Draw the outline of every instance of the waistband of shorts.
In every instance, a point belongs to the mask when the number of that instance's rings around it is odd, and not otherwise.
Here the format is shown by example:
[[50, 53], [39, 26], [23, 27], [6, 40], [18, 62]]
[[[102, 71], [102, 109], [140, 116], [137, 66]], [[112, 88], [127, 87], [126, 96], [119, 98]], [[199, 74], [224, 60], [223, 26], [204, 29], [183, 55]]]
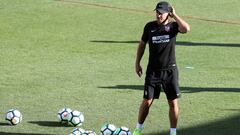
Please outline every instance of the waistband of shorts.
[[157, 69], [152, 68], [148, 68], [147, 71], [159, 71], [172, 70], [177, 69], [177, 66], [169, 66], [171, 67], [161, 68], [155, 68]]

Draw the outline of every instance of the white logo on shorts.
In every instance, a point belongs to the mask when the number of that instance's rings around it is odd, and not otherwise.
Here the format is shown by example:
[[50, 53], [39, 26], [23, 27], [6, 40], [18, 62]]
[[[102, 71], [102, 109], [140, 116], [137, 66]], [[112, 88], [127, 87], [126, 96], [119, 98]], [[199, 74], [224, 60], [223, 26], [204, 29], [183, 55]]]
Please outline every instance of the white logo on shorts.
[[147, 93], [149, 92], [145, 91], [145, 95], [149, 94]]

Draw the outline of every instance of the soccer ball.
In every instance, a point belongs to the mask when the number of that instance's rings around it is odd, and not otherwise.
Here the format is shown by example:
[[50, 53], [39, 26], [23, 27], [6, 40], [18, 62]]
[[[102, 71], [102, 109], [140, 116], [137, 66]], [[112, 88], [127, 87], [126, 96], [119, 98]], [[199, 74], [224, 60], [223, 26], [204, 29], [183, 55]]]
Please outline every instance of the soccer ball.
[[98, 135], [93, 131], [86, 131], [81, 135]]
[[73, 131], [68, 135], [81, 135], [86, 131], [84, 129], [80, 128], [77, 128], [73, 129]]
[[15, 109], [10, 109], [6, 114], [5, 120], [6, 119], [10, 125], [15, 125], [19, 124], [22, 120], [22, 116], [21, 112]]
[[59, 110], [57, 115], [58, 119], [61, 123], [68, 123], [70, 114], [72, 111], [70, 108], [63, 108]]
[[129, 128], [125, 127], [122, 126], [122, 127], [116, 129], [114, 133], [114, 135], [131, 135], [131, 130], [130, 132]]
[[112, 124], [107, 124], [107, 123], [103, 125], [100, 130], [101, 134], [102, 135], [113, 135], [114, 131], [116, 130], [116, 126]]
[[69, 123], [74, 126], [81, 126], [82, 125], [84, 121], [84, 117], [83, 113], [75, 110], [71, 112], [69, 116]]

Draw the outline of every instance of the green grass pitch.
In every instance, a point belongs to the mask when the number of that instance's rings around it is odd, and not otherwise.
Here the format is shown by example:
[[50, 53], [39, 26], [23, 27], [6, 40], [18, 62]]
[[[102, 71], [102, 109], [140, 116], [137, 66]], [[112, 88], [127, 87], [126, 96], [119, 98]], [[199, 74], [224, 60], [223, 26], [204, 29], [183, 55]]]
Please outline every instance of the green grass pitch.
[[[99, 133], [100, 127], [106, 122], [121, 126], [126, 126], [133, 130], [136, 124], [139, 105], [142, 99], [142, 91], [145, 76], [138, 78], [134, 71], [135, 56], [138, 43], [145, 23], [154, 19], [155, 14], [153, 10], [158, 0], [128, 0], [122, 1], [116, 0], [0, 0], [0, 135], [62, 135], [70, 133], [73, 127], [60, 125], [57, 121], [57, 113], [60, 108], [65, 107], [82, 111], [85, 117], [85, 122], [82, 128]], [[179, 101], [180, 107], [180, 117], [178, 127], [178, 135], [239, 135], [240, 113], [240, 35], [240, 3], [236, 0], [194, 0], [183, 0], [177, 1], [169, 0], [174, 6], [178, 14], [184, 18], [191, 26], [191, 32], [183, 35], [179, 34], [177, 40], [176, 54], [180, 75], [180, 84], [182, 92], [182, 97]], [[168, 107], [164, 93], [162, 93], [159, 100], [155, 100], [145, 123], [144, 135], [167, 135], [169, 130]], [[6, 126], [5, 113], [12, 108], [16, 108], [23, 113], [23, 122], [16, 126]], [[148, 50], [146, 50], [141, 64], [145, 72], [148, 58]]]

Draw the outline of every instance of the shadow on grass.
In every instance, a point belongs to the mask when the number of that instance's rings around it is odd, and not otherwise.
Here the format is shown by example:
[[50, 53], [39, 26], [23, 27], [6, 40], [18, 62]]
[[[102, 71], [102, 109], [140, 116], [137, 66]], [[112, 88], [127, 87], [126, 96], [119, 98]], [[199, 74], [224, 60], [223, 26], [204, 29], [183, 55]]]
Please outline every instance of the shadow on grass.
[[[226, 47], [240, 47], [240, 44], [236, 43], [205, 43], [195, 42], [191, 42], [177, 41], [176, 44], [182, 46], [211, 46]], [[103, 40], [92, 40], [89, 42], [102, 43], [108, 43], [115, 44], [113, 43], [124, 44], [122, 43], [127, 44], [137, 44], [140, 42], [138, 41], [119, 41]]]
[[191, 42], [185, 42], [179, 41], [175, 44], [182, 46], [211, 46], [226, 47], [240, 47], [240, 44], [234, 43], [205, 43]]
[[205, 88], [191, 87], [180, 87], [181, 90], [186, 93], [202, 92], [208, 91], [209, 92], [240, 92], [240, 88]]
[[[180, 87], [181, 92], [184, 93], [188, 93], [203, 92], [240, 92], [240, 88], [213, 88], [209, 87], [208, 89], [208, 87], [204, 88], [194, 87]], [[105, 86], [99, 87], [97, 88], [110, 89], [114, 89], [129, 90], [143, 90], [144, 88], [144, 86], [142, 85], [117, 85], [115, 86]]]
[[61, 124], [60, 122], [54, 121], [29, 121], [29, 123], [36, 124], [40, 126], [53, 127], [72, 127], [70, 125], [66, 124]]
[[54, 134], [48, 134], [34, 133], [19, 133], [5, 132], [1, 132], [0, 130], [0, 135], [56, 135]]
[[[11, 126], [7, 123], [4, 123], [0, 122], [0, 126]], [[0, 133], [0, 135], [1, 135], [1, 134]]]
[[[194, 126], [196, 127], [191, 127], [182, 129], [178, 129], [177, 134], [180, 135], [240, 135], [239, 124], [240, 126], [240, 115], [236, 115], [231, 117], [230, 117], [226, 119], [221, 120], [217, 120], [217, 121], [204, 124], [198, 125]], [[167, 135], [170, 133], [166, 132], [162, 132], [156, 133], [158, 132], [155, 132], [151, 133], [147, 133], [143, 135]]]
[[126, 43], [132, 44], [136, 44], [140, 42], [138, 41], [120, 41], [106, 40], [92, 40], [89, 42], [102, 43], [125, 43], [128, 44]]

